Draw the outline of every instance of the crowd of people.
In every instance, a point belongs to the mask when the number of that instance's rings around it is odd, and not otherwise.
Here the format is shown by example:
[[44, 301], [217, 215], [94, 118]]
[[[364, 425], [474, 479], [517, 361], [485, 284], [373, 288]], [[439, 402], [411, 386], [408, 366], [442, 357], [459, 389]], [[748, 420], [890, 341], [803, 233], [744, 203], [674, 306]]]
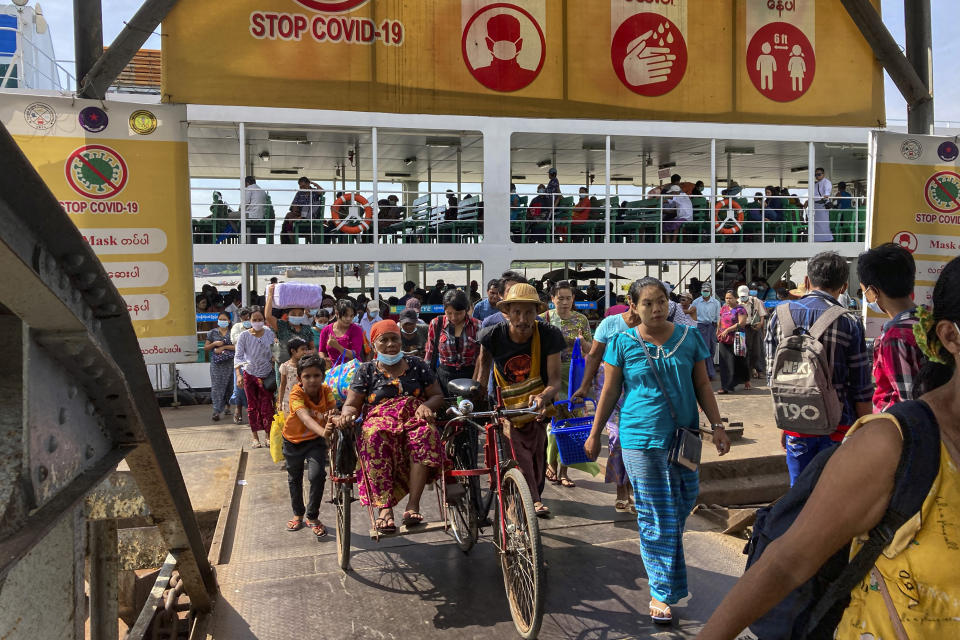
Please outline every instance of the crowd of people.
[[[763, 377], [771, 388], [792, 486], [821, 451], [838, 449], [797, 522], [743, 577], [703, 631], [703, 638], [731, 638], [811, 575], [841, 544], [874, 527], [889, 500], [900, 449], [901, 426], [885, 411], [919, 396], [936, 418], [944, 448], [943, 466], [913, 535], [924, 543], [877, 562], [878, 572], [854, 592], [836, 637], [893, 637], [888, 605], [869, 585], [910, 567], [919, 592], [893, 601], [912, 637], [927, 637], [944, 615], [960, 615], [956, 603], [935, 596], [960, 587], [956, 573], [935, 570], [937, 556], [955, 558], [960, 491], [956, 359], [960, 354], [960, 258], [945, 268], [934, 292], [932, 314], [912, 301], [915, 264], [907, 250], [890, 243], [862, 253], [856, 265], [864, 304], [888, 317], [869, 354], [862, 321], [845, 300], [850, 275], [847, 260], [832, 252], [810, 258], [802, 287], [777, 286], [778, 305], [770, 314], [761, 300], [771, 297], [752, 283], [724, 291], [722, 303], [708, 282], [693, 282], [683, 293], [650, 276], [631, 283], [625, 298], [596, 326], [573, 308], [577, 297], [587, 295], [569, 280], [552, 283], [542, 292], [513, 270], [487, 283], [485, 298], [475, 282], [462, 289], [439, 282], [428, 292], [406, 282], [403, 297], [388, 305], [336, 290], [320, 309], [275, 309], [271, 284], [263, 306], [238, 309], [238, 325], [225, 309], [207, 336], [215, 418], [229, 407], [232, 381], [243, 393], [255, 447], [278, 411], [284, 416], [283, 447], [291, 494], [291, 531], [308, 525], [318, 537], [328, 533], [318, 514], [329, 436], [361, 419], [358, 454], [367, 473], [360, 499], [377, 510], [376, 527], [385, 534], [424, 522], [419, 502], [425, 485], [440, 476], [441, 446], [437, 424], [454, 379], [473, 378], [508, 407], [532, 407], [536, 413], [512, 420], [509, 436], [518, 466], [531, 490], [537, 516], [550, 517], [543, 493], [547, 482], [576, 486], [556, 454], [549, 427], [556, 400], [569, 400], [571, 409], [588, 397], [599, 397], [585, 451], [596, 461], [605, 431], [609, 442], [605, 481], [616, 486], [614, 509], [637, 514], [642, 559], [650, 585], [650, 619], [661, 624], [673, 620], [672, 607], [688, 594], [682, 532], [699, 490], [696, 464], [684, 464], [681, 443], [707, 429], [720, 456], [730, 449], [716, 397]], [[815, 417], [783, 408], [797, 377], [810, 381], [826, 409]], [[355, 359], [359, 362], [344, 402], [338, 403], [323, 378], [332, 365]], [[815, 372], [793, 367], [782, 353], [801, 339], [818, 343]], [[567, 377], [575, 341], [586, 355], [580, 387], [568, 388]], [[420, 317], [421, 303], [436, 301], [444, 311], [431, 318]], [[306, 505], [303, 501], [303, 470], [311, 482]], [[393, 510], [407, 499], [401, 516]], [[835, 504], [846, 505], [840, 518]]]

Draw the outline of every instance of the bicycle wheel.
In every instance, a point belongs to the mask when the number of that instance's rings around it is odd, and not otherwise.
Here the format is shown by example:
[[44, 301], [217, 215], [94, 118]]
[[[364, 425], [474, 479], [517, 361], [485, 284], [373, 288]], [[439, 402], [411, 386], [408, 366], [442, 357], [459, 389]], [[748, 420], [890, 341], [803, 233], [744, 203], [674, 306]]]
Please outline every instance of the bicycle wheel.
[[[536, 638], [542, 622], [545, 584], [541, 536], [531, 494], [525, 479], [519, 469], [513, 468], [505, 473], [501, 482], [501, 499], [505, 521], [506, 537], [500, 541], [500, 555], [506, 593], [517, 632], [524, 639]], [[498, 524], [496, 536], [500, 537], [500, 529]]]
[[349, 483], [337, 483], [335, 497], [335, 503], [337, 514], [337, 527], [336, 531], [338, 564], [342, 570], [349, 570], [349, 560], [351, 529], [351, 507], [353, 499], [352, 494], [353, 485]]
[[468, 478], [459, 476], [457, 483], [464, 491], [452, 504], [448, 503], [448, 511], [452, 532], [459, 548], [465, 553], [469, 553], [478, 539], [479, 533], [477, 512], [473, 504]]

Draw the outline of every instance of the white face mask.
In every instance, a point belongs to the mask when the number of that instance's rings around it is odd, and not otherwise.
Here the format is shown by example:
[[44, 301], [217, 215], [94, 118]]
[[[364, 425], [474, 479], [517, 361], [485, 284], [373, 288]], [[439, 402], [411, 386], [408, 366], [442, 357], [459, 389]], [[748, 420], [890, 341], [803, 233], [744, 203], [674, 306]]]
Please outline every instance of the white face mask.
[[254, 331], [258, 332], [264, 329], [264, 322], [262, 321], [254, 321], [251, 323]]
[[749, 295], [743, 295], [745, 296], [740, 296], [739, 299], [742, 302], [747, 302], [749, 299]]
[[[518, 49], [517, 42], [513, 42], [503, 40], [494, 42], [491, 49], [494, 57], [503, 60], [512, 60], [518, 56]], [[491, 41], [488, 37], [488, 43]]]

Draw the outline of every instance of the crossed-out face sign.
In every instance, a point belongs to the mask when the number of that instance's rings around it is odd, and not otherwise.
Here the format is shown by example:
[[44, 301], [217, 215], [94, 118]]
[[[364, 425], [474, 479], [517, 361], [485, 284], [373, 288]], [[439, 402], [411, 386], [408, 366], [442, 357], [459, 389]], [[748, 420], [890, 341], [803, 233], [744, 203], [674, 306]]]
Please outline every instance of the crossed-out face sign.
[[299, 4], [307, 8], [318, 12], [327, 13], [336, 13], [349, 11], [365, 4], [369, 0], [331, 0], [327, 1], [321, 0], [294, 0]]
[[462, 39], [462, 53], [464, 62], [473, 77], [486, 88], [502, 92], [513, 92], [528, 86], [537, 78], [544, 64], [546, 45], [543, 30], [531, 14], [519, 6], [508, 3], [495, 3], [482, 8], [470, 17], [464, 29]]

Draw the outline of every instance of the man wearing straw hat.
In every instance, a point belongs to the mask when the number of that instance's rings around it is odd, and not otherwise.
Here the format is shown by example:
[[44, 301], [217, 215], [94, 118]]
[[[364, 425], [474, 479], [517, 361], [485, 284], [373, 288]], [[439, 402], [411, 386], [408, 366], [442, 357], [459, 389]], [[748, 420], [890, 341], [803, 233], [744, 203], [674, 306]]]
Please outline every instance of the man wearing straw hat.
[[547, 309], [532, 285], [520, 283], [512, 286], [498, 306], [507, 320], [481, 331], [477, 339], [483, 347], [474, 379], [486, 383], [492, 367], [496, 385], [507, 408], [533, 407], [539, 410], [539, 416], [522, 416], [511, 420], [509, 434], [519, 467], [529, 485], [537, 515], [545, 518], [550, 510], [541, 501], [546, 465], [546, 419], [561, 386], [561, 354], [567, 346], [560, 330], [537, 321], [537, 315]]

